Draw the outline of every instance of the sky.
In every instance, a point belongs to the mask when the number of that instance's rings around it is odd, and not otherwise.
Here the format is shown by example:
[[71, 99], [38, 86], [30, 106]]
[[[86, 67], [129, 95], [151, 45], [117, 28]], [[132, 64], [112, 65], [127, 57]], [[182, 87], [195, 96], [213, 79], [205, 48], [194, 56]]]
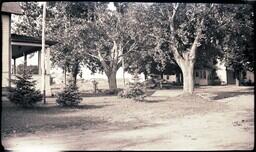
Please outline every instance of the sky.
[[[91, 74], [91, 72], [88, 68], [84, 67], [82, 69], [83, 77], [84, 79], [88, 79], [97, 78], [107, 79], [107, 77], [104, 73], [102, 74], [97, 73], [95, 74]], [[37, 52], [33, 54], [35, 55], [28, 55], [27, 60], [27, 65], [38, 65], [38, 54]], [[51, 70], [51, 74], [54, 75], [60, 75], [62, 74], [62, 70], [60, 68], [52, 67]], [[119, 79], [123, 78], [123, 71], [122, 66], [117, 72], [117, 79]], [[19, 57], [21, 58], [16, 59], [16, 65], [18, 65], [24, 63], [24, 57]], [[115, 7], [113, 2], [110, 2], [108, 6], [110, 10], [115, 10]], [[127, 73], [125, 73], [125, 78], [131, 79], [131, 75]], [[40, 6], [43, 2], [38, 2]], [[14, 22], [16, 19], [17, 18], [14, 18]], [[12, 66], [13, 64], [13, 59], [12, 61]], [[141, 77], [143, 77], [142, 75]]]

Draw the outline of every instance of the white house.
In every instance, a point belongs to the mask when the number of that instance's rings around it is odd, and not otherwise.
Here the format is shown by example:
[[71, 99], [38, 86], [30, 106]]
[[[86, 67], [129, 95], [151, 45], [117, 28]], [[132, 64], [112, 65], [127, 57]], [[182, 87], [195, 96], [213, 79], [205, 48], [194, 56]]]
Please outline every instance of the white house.
[[[215, 83], [217, 77], [220, 81], [220, 85], [225, 85], [236, 84], [235, 72], [231, 68], [227, 68], [224, 64], [223, 62], [218, 61], [216, 65], [215, 66], [216, 72], [216, 76], [214, 73], [214, 69], [212, 68], [205, 68], [195, 69], [194, 74], [195, 84], [198, 85], [211, 85]], [[249, 71], [245, 71], [241, 73], [241, 76], [240, 76], [243, 82], [250, 82], [254, 83], [254, 73]], [[164, 75], [163, 78], [164, 79], [170, 82], [177, 82], [177, 80], [179, 76], [175, 75]]]
[[[6, 88], [11, 87], [11, 82], [10, 80], [15, 78], [14, 76], [16, 73], [16, 59], [22, 57], [24, 58], [24, 66], [26, 66], [27, 60], [27, 55], [38, 51], [38, 56], [39, 54], [38, 60], [39, 74], [37, 75], [33, 75], [33, 78], [38, 82], [37, 84], [37, 88], [42, 90], [41, 83], [41, 72], [42, 70], [40, 65], [41, 63], [41, 53], [40, 53], [42, 48], [41, 39], [24, 35], [11, 34], [11, 14], [22, 15], [23, 11], [19, 5], [15, 2], [3, 2], [1, 8], [1, 12], [2, 42], [2, 47], [1, 51], [2, 59], [2, 82], [1, 80], [2, 86], [2, 93], [5, 94], [6, 90]], [[56, 44], [57, 42], [50, 41], [46, 41], [46, 46], [45, 44], [46, 50], [46, 58], [44, 59], [46, 64], [45, 68], [46, 74], [45, 79], [46, 79], [45, 83], [46, 89], [46, 95], [50, 95], [51, 94], [50, 89], [50, 66], [49, 62], [50, 54], [50, 46]], [[11, 64], [12, 58], [14, 63], [13, 70]], [[13, 75], [12, 76], [11, 71], [13, 71]]]

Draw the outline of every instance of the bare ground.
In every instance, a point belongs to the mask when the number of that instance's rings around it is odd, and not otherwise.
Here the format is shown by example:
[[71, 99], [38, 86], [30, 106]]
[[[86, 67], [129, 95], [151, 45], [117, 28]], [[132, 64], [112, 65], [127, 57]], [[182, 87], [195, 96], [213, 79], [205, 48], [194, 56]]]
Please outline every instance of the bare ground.
[[220, 86], [202, 87], [196, 89], [197, 96], [191, 96], [180, 94], [178, 90], [159, 90], [155, 92], [143, 102], [137, 102], [127, 99], [124, 100], [114, 96], [104, 97], [90, 97], [84, 98], [79, 108], [72, 109], [56, 107], [55, 98], [49, 98], [46, 105], [41, 105], [37, 108], [24, 110], [16, 107], [9, 103], [3, 103], [2, 116], [2, 143], [5, 148], [10, 149], [25, 149], [70, 150], [246, 150], [254, 148], [254, 90], [250, 87]]

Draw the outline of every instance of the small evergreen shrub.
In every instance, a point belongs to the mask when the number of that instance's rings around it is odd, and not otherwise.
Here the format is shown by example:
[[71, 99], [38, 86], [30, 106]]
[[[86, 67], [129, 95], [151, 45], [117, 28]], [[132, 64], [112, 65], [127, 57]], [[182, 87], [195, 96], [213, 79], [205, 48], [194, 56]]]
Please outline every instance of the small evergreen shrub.
[[39, 90], [37, 90], [35, 89], [35, 85], [36, 81], [31, 79], [33, 78], [32, 77], [31, 72], [30, 72], [26, 69], [24, 69], [24, 71], [22, 75], [16, 75], [17, 80], [11, 80], [15, 85], [15, 87], [14, 88], [10, 88], [9, 92], [10, 92], [8, 96], [9, 100], [19, 106], [26, 108], [32, 107], [38, 102], [42, 101], [42, 97], [43, 97]]
[[133, 99], [137, 101], [143, 101], [145, 97], [144, 86], [144, 84], [142, 83], [137, 82], [135, 83], [130, 83], [128, 88], [124, 89], [124, 90], [119, 92], [118, 95], [119, 96], [123, 98], [129, 98]]
[[68, 83], [70, 84], [66, 86], [63, 91], [57, 94], [57, 99], [56, 101], [58, 105], [66, 107], [78, 106], [78, 105], [82, 99], [80, 96], [80, 94], [77, 86], [76, 86], [72, 83]]

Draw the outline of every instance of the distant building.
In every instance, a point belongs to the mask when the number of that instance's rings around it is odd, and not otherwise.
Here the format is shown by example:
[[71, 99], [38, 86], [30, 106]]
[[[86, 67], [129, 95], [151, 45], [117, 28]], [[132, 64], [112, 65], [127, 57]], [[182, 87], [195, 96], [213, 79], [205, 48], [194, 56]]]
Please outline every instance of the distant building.
[[[236, 84], [236, 76], [234, 70], [230, 68], [228, 68], [224, 65], [225, 64], [218, 61], [216, 65], [212, 66], [212, 68], [208, 67], [202, 68], [196, 68], [194, 71], [194, 75], [195, 85], [225, 85]], [[241, 83], [245, 83], [249, 82], [254, 83], [254, 73], [246, 70], [242, 71], [240, 76], [241, 80]], [[170, 82], [178, 82], [179, 78], [180, 79], [181, 75], [177, 74], [173, 74], [175, 75], [163, 75], [163, 79]], [[159, 75], [156, 76], [160, 79], [162, 77]]]

